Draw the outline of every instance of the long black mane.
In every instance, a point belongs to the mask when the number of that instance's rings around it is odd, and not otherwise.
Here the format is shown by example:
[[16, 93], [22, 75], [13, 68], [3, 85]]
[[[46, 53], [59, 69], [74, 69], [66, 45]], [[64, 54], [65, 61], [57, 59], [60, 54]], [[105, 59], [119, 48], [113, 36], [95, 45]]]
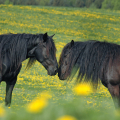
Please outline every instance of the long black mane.
[[[98, 83], [98, 80], [102, 78], [100, 77], [104, 77], [104, 75], [105, 74], [101, 75], [101, 72], [104, 71], [103, 73], [105, 73], [108, 67], [109, 62], [111, 59], [112, 63], [119, 54], [120, 56], [120, 46], [112, 43], [96, 41], [94, 40], [88, 40], [90, 41], [82, 42], [75, 42], [74, 45], [69, 52], [70, 52], [71, 58], [72, 59], [69, 59], [71, 63], [69, 65], [69, 71], [70, 69], [69, 75], [71, 71], [74, 67], [77, 69], [75, 73], [74, 74], [78, 71], [78, 75], [77, 80], [81, 81], [84, 76], [86, 78], [83, 80], [89, 81], [87, 80], [91, 81], [90, 80], [95, 83]], [[64, 55], [68, 52], [67, 50], [70, 43], [68, 43], [64, 48], [62, 52], [60, 62], [64, 59]]]
[[[38, 44], [37, 39], [38, 37], [41, 41], [43, 37], [43, 34], [2, 34], [4, 35], [0, 35], [0, 67], [2, 67], [2, 61], [5, 54], [7, 54], [10, 60], [10, 68], [19, 67], [19, 66], [24, 59], [25, 61], [27, 54], [27, 46], [34, 45], [32, 46], [36, 46]], [[34, 57], [29, 59], [27, 67], [30, 67], [33, 63], [34, 65], [34, 61], [36, 60]], [[49, 39], [51, 42], [52, 43], [50, 48], [56, 49], [53, 41], [51, 40], [53, 39]]]

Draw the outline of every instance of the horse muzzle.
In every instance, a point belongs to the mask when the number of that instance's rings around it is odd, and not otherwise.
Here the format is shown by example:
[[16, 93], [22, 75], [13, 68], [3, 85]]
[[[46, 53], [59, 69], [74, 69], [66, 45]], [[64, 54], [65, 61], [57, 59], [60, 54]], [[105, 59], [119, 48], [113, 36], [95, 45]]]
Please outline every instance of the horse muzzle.
[[58, 67], [48, 67], [47, 72], [48, 70], [48, 75], [52, 76], [56, 75], [58, 71]]
[[61, 68], [59, 68], [58, 71], [58, 76], [60, 80], [66, 80], [67, 79], [66, 72], [62, 73], [61, 70]]

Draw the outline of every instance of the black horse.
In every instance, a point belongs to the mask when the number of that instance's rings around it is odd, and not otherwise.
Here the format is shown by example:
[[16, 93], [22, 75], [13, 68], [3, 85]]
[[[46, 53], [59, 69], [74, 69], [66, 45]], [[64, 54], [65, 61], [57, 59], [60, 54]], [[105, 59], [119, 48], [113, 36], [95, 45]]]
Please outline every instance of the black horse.
[[85, 78], [84, 81], [90, 81], [97, 89], [97, 86], [100, 79], [102, 83], [105, 87], [107, 87], [114, 101], [115, 106], [119, 108], [120, 106], [120, 45], [117, 45], [112, 43], [102, 42], [91, 40], [84, 42], [74, 42], [73, 40], [65, 46], [62, 51], [59, 62], [58, 75], [61, 80], [69, 79], [69, 80], [73, 78], [76, 72], [78, 71], [77, 81], [81, 82], [83, 77]]
[[5, 104], [6, 106], [10, 106], [11, 102], [11, 98], [13, 89], [15, 84], [17, 80], [17, 76], [22, 66], [22, 61], [23, 61], [28, 58], [29, 58], [29, 60], [27, 66], [28, 67], [30, 67], [35, 61], [36, 60], [40, 62], [45, 68], [48, 72], [49, 75], [56, 75], [58, 68], [58, 66], [56, 58], [56, 48], [52, 38], [54, 36], [48, 36], [46, 32], [45, 34], [6, 34], [0, 35], [0, 83], [3, 81], [7, 82], [6, 83], [6, 91]]

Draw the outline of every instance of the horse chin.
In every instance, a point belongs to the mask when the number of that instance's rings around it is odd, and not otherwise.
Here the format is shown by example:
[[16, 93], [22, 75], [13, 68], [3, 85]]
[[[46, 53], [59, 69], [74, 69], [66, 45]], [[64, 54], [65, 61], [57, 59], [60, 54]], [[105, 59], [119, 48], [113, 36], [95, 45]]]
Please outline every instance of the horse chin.
[[68, 78], [65, 78], [59, 77], [60, 80], [66, 80]]
[[48, 72], [48, 75], [53, 76], [57, 74], [53, 74]]
[[60, 75], [58, 74], [59, 79], [62, 80], [66, 80], [68, 77], [64, 75]]
[[52, 76], [56, 75], [57, 72], [47, 70], [48, 75]]

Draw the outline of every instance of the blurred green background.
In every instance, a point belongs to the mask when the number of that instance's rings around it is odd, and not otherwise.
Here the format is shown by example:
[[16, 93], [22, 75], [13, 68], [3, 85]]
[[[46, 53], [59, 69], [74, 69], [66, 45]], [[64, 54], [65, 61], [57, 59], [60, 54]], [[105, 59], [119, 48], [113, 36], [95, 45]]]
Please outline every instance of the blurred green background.
[[97, 8], [101, 9], [102, 8], [107, 9], [120, 10], [120, 0], [0, 0], [0, 4], [6, 4], [21, 5], [34, 5], [49, 6], [60, 6], [75, 7], [80, 7], [93, 8]]

